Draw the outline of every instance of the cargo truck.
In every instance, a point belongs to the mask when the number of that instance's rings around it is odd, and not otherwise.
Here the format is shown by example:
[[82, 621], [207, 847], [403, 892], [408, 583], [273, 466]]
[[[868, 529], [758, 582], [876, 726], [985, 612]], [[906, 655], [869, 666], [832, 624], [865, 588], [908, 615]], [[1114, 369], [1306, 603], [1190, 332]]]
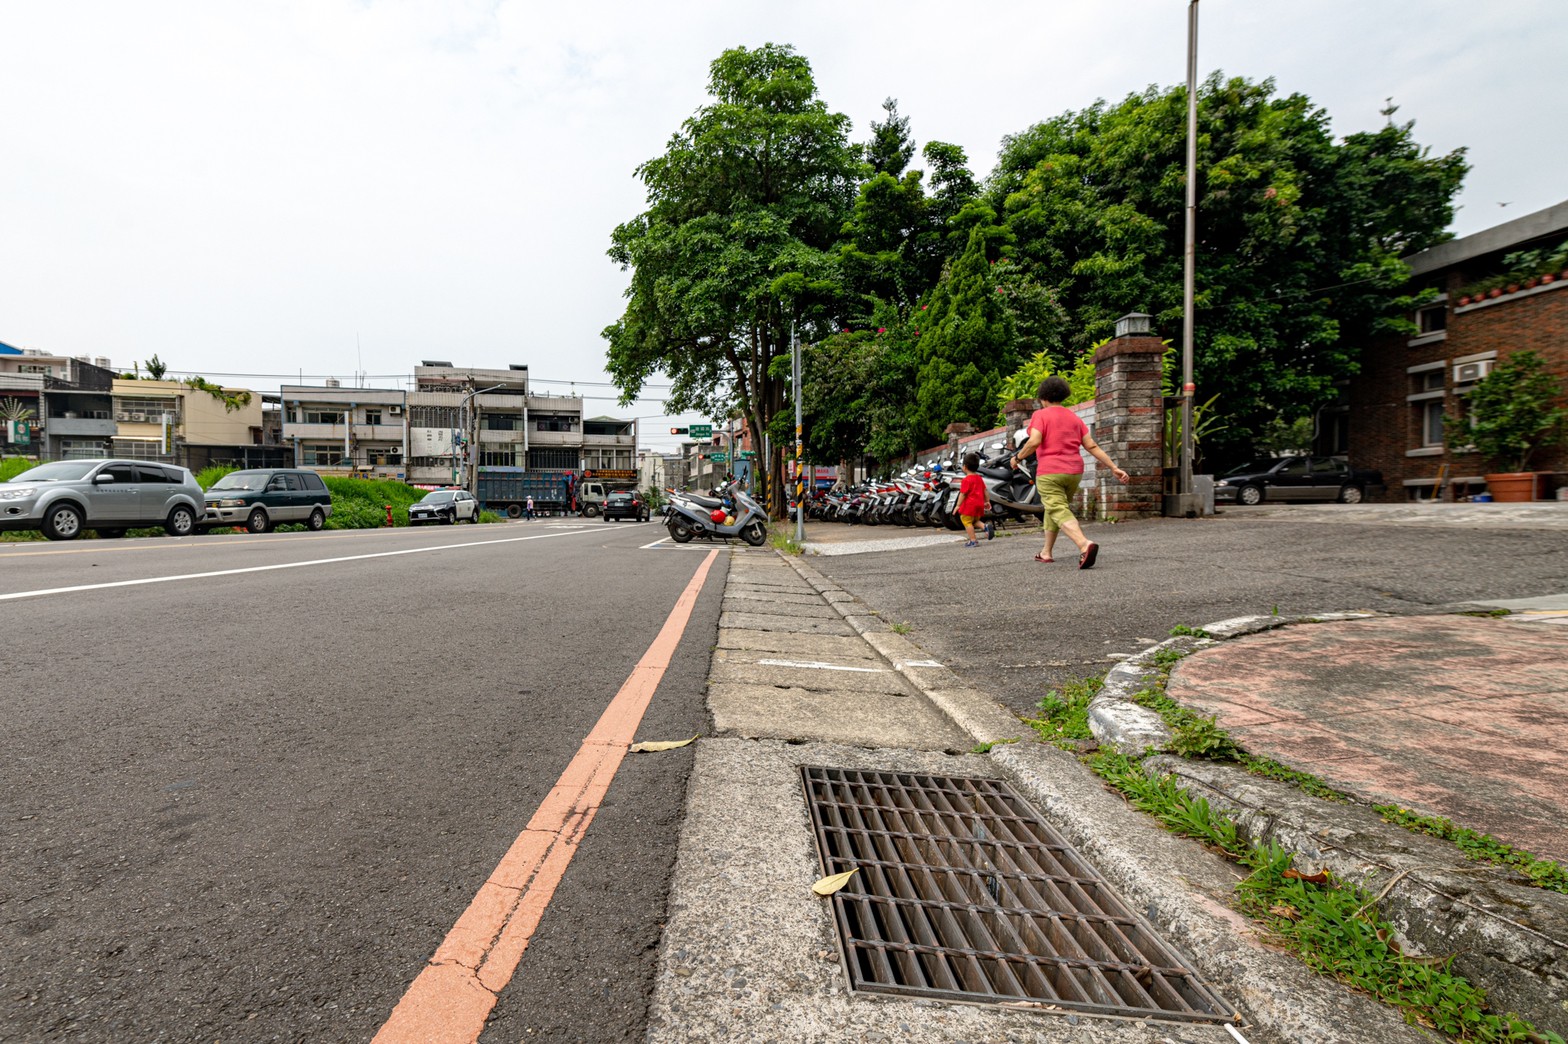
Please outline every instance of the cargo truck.
[[577, 507], [585, 517], [594, 518], [602, 515], [604, 503], [610, 492], [619, 491], [637, 491], [638, 473], [634, 470], [586, 469], [577, 488]]
[[532, 496], [535, 514], [564, 514], [568, 509], [575, 476], [573, 472], [562, 470], [533, 470], [481, 467], [478, 478], [478, 498], [485, 509], [502, 513], [512, 518], [523, 517], [527, 500]]

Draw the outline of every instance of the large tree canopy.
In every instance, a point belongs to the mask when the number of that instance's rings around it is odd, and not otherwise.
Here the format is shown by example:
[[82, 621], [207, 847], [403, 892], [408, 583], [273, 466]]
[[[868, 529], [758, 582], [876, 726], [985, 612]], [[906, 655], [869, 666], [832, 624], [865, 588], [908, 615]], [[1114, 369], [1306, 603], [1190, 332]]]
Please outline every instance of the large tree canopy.
[[[1276, 98], [1272, 81], [1225, 80], [1215, 73], [1199, 88], [1198, 227], [1195, 315], [1196, 378], [1201, 398], [1219, 393], [1218, 409], [1231, 421], [1226, 437], [1245, 442], [1279, 416], [1298, 416], [1333, 398], [1335, 383], [1351, 375], [1368, 337], [1397, 321], [1398, 290], [1409, 274], [1398, 257], [1440, 241], [1452, 216], [1452, 199], [1467, 168], [1461, 150], [1435, 158], [1413, 141], [1412, 124], [1396, 124], [1334, 142], [1326, 113], [1300, 94]], [[1068, 314], [1069, 353], [1108, 335], [1121, 313], [1147, 310], [1167, 335], [1181, 329], [1185, 180], [1185, 87], [1133, 94], [1114, 107], [1102, 103], [1046, 121], [1006, 140], [987, 193], [1016, 239], [1015, 260], [1041, 285], [1054, 287]]]
[[857, 156], [847, 139], [849, 121], [819, 100], [809, 63], [789, 46], [766, 45], [757, 49], [737, 48], [724, 52], [710, 67], [709, 92], [714, 100], [685, 121], [663, 155], [644, 163], [636, 172], [647, 188], [648, 210], [614, 230], [610, 257], [632, 273], [624, 316], [606, 330], [609, 370], [627, 403], [657, 371], [671, 378], [670, 412], [693, 410], [721, 417], [738, 405], [756, 431], [765, 431], [783, 403], [782, 383], [769, 371], [773, 360], [788, 350], [792, 322], [809, 338], [828, 320], [841, 293], [835, 248], [855, 196]]

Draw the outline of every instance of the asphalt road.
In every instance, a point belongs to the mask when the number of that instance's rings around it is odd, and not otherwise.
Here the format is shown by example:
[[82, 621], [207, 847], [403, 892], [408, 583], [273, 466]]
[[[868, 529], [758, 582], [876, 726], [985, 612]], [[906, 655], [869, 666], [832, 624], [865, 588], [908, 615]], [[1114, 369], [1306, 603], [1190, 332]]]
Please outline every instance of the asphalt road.
[[[365, 1041], [373, 1035], [520, 832], [651, 642], [705, 556], [692, 550], [640, 550], [662, 533], [647, 524], [532, 524], [0, 546], [0, 606], [6, 625], [0, 752], [0, 1041]], [[691, 753], [628, 756], [489, 1023], [484, 1040], [640, 1040]], [[639, 732], [639, 738], [686, 738], [709, 728], [701, 695], [727, 562], [720, 555]]]
[[[1218, 517], [1199, 520], [1160, 519], [1084, 526], [1102, 547], [1096, 567], [1080, 572], [1071, 542], [1059, 537], [1054, 565], [1031, 560], [1042, 544], [1038, 530], [1011, 529], [974, 549], [961, 548], [959, 540], [915, 548], [812, 559], [812, 564], [894, 623], [909, 623], [911, 639], [1020, 714], [1033, 711], [1051, 686], [1106, 671], [1112, 655], [1129, 653], [1167, 637], [1174, 624], [1195, 626], [1239, 615], [1363, 610], [1411, 614], [1471, 600], [1529, 597], [1568, 592], [1568, 529], [1528, 528], [1516, 523], [1459, 528], [1381, 522], [1361, 525], [1329, 519], [1292, 520], [1287, 510], [1254, 513], [1233, 509]], [[877, 536], [930, 532], [894, 529]]]

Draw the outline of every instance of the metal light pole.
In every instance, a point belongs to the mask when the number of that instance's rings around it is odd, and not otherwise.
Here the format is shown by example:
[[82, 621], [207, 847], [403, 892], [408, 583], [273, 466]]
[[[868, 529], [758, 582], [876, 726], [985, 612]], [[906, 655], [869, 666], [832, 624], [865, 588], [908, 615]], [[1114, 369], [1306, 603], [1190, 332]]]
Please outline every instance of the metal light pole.
[[1197, 110], [1197, 58], [1198, 0], [1190, 0], [1188, 14], [1186, 199], [1183, 303], [1183, 334], [1181, 408], [1182, 439], [1179, 464], [1178, 493], [1182, 498], [1183, 514], [1190, 508], [1193, 489], [1193, 445], [1194, 353], [1193, 348], [1195, 271]]
[[464, 488], [477, 497], [477, 483], [479, 463], [479, 450], [478, 439], [479, 423], [478, 410], [471, 405], [477, 396], [506, 387], [499, 383], [493, 386], [468, 392], [463, 399], [461, 409], [465, 426], [465, 433], [469, 438], [468, 447], [470, 458], [465, 479]]
[[796, 509], [795, 540], [797, 544], [804, 544], [804, 483], [802, 471], [803, 445], [803, 411], [801, 387], [801, 355], [799, 342], [793, 322], [791, 329], [792, 353], [792, 396], [794, 400], [795, 424], [795, 464], [796, 486], [795, 505]]

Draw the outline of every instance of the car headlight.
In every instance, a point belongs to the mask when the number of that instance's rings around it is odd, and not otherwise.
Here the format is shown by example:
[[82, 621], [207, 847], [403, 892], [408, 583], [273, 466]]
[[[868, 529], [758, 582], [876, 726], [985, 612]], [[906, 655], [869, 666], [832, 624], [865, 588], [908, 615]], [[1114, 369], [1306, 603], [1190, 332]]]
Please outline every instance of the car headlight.
[[0, 488], [0, 499], [20, 499], [31, 496], [36, 492], [36, 488], [26, 487], [21, 488]]
[[1215, 482], [1215, 487], [1225, 487], [1229, 485], [1228, 480], [1220, 479]]
[[235, 498], [223, 499], [212, 502], [214, 506], [230, 508], [245, 506], [247, 502], [243, 499]]

